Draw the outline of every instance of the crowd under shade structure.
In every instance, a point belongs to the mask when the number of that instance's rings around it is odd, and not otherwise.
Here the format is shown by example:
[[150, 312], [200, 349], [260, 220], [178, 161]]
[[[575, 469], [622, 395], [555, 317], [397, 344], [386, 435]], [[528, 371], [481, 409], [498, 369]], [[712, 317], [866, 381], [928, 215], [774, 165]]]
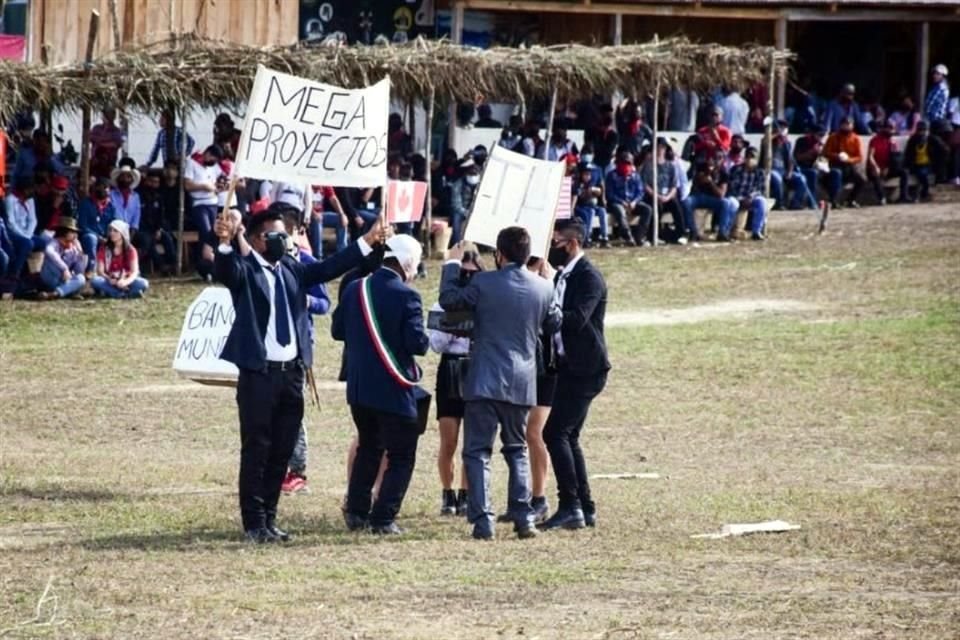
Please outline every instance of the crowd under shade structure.
[[340, 46], [253, 47], [203, 39], [188, 33], [144, 46], [129, 45], [94, 60], [89, 67], [82, 64], [51, 66], [0, 61], [0, 117], [7, 123], [17, 111], [97, 110], [108, 104], [152, 114], [171, 108], [181, 114], [192, 108], [233, 108], [243, 111], [256, 74], [257, 65], [344, 88], [361, 88], [390, 76], [392, 97], [408, 103], [447, 100], [473, 102], [480, 95], [486, 101], [524, 102], [529, 99], [558, 96], [562, 100], [584, 98], [597, 94], [656, 95], [656, 88], [677, 87], [708, 89], [723, 84], [741, 89], [785, 71], [793, 57], [789, 51], [757, 45], [735, 47], [670, 38], [628, 45], [596, 47], [573, 44], [543, 47], [478, 49], [455, 44], [445, 40], [430, 41], [419, 38], [408, 43]]

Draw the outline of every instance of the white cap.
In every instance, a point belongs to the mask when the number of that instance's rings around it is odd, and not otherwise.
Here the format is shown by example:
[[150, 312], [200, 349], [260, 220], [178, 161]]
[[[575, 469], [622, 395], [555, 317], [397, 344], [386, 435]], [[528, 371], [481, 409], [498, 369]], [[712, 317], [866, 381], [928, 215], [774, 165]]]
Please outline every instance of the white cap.
[[933, 72], [944, 76], [948, 76], [948, 68], [943, 64], [938, 64], [933, 68]]
[[406, 273], [408, 280], [414, 277], [421, 261], [422, 253], [422, 248], [419, 242], [411, 236], [403, 234], [398, 234], [393, 236], [386, 241], [386, 251], [383, 258], [395, 258], [400, 264]]

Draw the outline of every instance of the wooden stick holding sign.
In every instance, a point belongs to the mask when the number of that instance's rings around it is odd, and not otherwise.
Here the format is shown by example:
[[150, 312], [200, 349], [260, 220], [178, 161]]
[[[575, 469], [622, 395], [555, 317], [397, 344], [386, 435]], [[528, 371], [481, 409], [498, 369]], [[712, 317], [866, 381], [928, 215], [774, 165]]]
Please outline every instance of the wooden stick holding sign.
[[558, 81], [555, 80], [553, 87], [550, 105], [550, 109], [547, 128], [546, 137], [544, 144], [543, 160], [548, 160], [549, 147], [551, 142], [555, 120], [555, 116], [558, 94]]
[[432, 143], [433, 121], [435, 102], [435, 89], [431, 84], [427, 103], [426, 122], [426, 141], [425, 156], [427, 189], [426, 202], [426, 218], [425, 229], [425, 245], [426, 249], [425, 253], [429, 258], [432, 254], [432, 224], [433, 220], [432, 193]]

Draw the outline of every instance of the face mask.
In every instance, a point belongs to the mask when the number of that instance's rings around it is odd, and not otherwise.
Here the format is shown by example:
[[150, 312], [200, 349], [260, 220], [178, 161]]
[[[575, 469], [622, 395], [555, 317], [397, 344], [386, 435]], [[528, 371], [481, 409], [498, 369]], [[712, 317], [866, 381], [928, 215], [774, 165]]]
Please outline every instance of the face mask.
[[632, 174], [634, 170], [634, 168], [632, 164], [625, 162], [618, 162], [616, 169], [619, 175], [626, 177]]
[[205, 160], [203, 164], [207, 167], [211, 167], [218, 163], [214, 160], [214, 161]]
[[479, 184], [480, 179], [480, 175], [468, 175], [464, 178], [467, 184], [473, 186]]
[[566, 265], [570, 258], [569, 253], [565, 246], [554, 246], [556, 247], [551, 247], [548, 253], [548, 261], [554, 268], [560, 268]]
[[590, 163], [592, 163], [594, 158], [593, 154], [583, 154], [581, 158], [583, 162]]
[[280, 260], [287, 250], [287, 234], [283, 232], [269, 232], [266, 236], [265, 240], [266, 246], [266, 251], [264, 257], [268, 262], [275, 263]]

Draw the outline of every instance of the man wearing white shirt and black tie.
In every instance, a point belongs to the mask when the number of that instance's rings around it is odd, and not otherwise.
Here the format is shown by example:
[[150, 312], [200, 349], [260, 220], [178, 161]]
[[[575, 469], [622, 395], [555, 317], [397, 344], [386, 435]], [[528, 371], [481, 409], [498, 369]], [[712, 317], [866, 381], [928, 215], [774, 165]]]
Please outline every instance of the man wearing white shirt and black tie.
[[596, 524], [596, 508], [591, 495], [580, 437], [592, 400], [604, 389], [610, 367], [603, 330], [607, 296], [607, 287], [601, 274], [588, 260], [582, 250], [586, 232], [580, 221], [572, 221], [561, 226], [555, 231], [549, 254], [549, 263], [558, 269], [555, 288], [555, 302], [562, 310], [561, 330], [554, 337], [557, 356], [557, 384], [553, 407], [542, 434], [554, 468], [558, 494], [558, 510], [539, 528], [546, 529], [577, 529]]
[[215, 231], [220, 243], [215, 255], [215, 277], [230, 290], [236, 316], [220, 357], [238, 366], [237, 400], [242, 442], [239, 481], [239, 500], [245, 534], [248, 540], [257, 543], [288, 541], [290, 536], [276, 526], [276, 517], [281, 484], [296, 441], [304, 411], [303, 386], [305, 371], [313, 362], [305, 291], [316, 284], [334, 279], [358, 265], [382, 235], [379, 223], [354, 245], [323, 262], [302, 265], [286, 253], [287, 239], [280, 208], [272, 206], [265, 212], [254, 217], [244, 241], [241, 225], [233, 218], [223, 216], [216, 221]]

